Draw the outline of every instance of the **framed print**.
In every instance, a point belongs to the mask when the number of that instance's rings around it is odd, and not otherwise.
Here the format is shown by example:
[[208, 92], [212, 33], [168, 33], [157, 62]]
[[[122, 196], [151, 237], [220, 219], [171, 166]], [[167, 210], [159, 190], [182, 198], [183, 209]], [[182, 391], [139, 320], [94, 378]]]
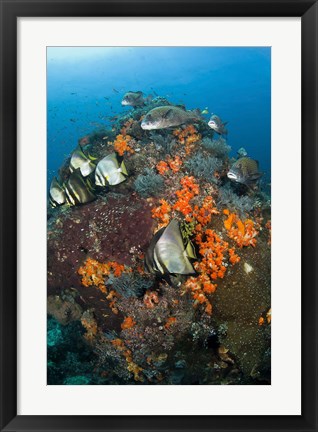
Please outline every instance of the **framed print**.
[[211, 1], [195, 3], [135, 2], [28, 2], [2, 1], [1, 167], [1, 431], [64, 430], [317, 430], [316, 246], [317, 42], [317, 2], [288, 1], [278, 2]]

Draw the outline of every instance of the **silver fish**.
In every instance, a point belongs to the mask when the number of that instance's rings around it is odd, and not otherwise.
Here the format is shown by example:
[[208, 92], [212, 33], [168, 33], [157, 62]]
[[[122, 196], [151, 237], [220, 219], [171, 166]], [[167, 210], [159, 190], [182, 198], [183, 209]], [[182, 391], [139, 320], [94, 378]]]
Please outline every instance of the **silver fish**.
[[168, 281], [173, 283], [174, 279], [170, 277], [177, 276], [177, 280], [181, 281], [178, 275], [184, 276], [196, 273], [190, 261], [191, 258], [196, 258], [194, 248], [190, 240], [188, 240], [186, 246], [182, 235], [179, 223], [177, 220], [173, 219], [168, 226], [157, 232], [151, 242], [145, 256], [145, 264], [149, 272], [161, 277], [166, 277]]
[[116, 185], [121, 183], [125, 180], [128, 175], [124, 162], [119, 163], [117, 157], [118, 156], [114, 153], [103, 158], [97, 165], [95, 172], [95, 184], [99, 186]]
[[144, 118], [141, 123], [141, 128], [145, 130], [150, 130], [163, 129], [172, 127], [176, 127], [186, 123], [193, 122], [197, 122], [201, 121], [200, 115], [197, 110], [193, 111], [188, 111], [181, 107], [177, 106], [163, 106], [152, 109], [148, 112]]
[[227, 135], [227, 131], [225, 128], [225, 124], [226, 126], [227, 122], [222, 122], [222, 120], [216, 115], [212, 115], [208, 123], [208, 126], [214, 130], [216, 132], [221, 135]]
[[71, 173], [72, 172], [79, 168], [83, 177], [87, 177], [89, 175], [95, 170], [96, 166], [92, 161], [97, 159], [85, 155], [81, 147], [79, 145], [74, 152], [72, 154], [69, 168], [70, 168]]
[[64, 186], [66, 195], [66, 199], [69, 205], [73, 206], [87, 203], [93, 201], [96, 197], [93, 191], [93, 186], [89, 179], [84, 179], [79, 168], [72, 172], [69, 178]]
[[229, 179], [238, 183], [244, 184], [248, 186], [251, 185], [255, 185], [260, 178], [263, 174], [259, 170], [259, 163], [255, 160], [248, 157], [242, 157], [235, 162], [232, 166], [227, 174], [227, 176]]
[[65, 203], [66, 201], [66, 197], [65, 192], [63, 188], [58, 181], [56, 177], [54, 177], [50, 185], [49, 194], [49, 200], [52, 207], [56, 207]]
[[237, 153], [239, 157], [243, 157], [247, 156], [247, 150], [246, 152], [245, 148], [241, 147], [237, 152]]
[[131, 91], [128, 91], [124, 96], [121, 103], [124, 106], [140, 107], [145, 105], [151, 101], [152, 100], [152, 96], [144, 97], [143, 92], [139, 91], [135, 92]]

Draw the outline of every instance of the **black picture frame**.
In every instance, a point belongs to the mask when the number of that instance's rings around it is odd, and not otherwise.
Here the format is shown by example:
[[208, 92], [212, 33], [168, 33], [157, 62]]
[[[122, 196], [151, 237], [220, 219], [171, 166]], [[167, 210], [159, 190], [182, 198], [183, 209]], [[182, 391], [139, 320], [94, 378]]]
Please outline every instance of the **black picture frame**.
[[[72, 0], [63, 1], [0, 0], [1, 14], [1, 90], [0, 203], [1, 217], [0, 222], [1, 334], [1, 424], [1, 431], [149, 431], [243, 431], [317, 431], [317, 389], [317, 311], [317, 179], [318, 114], [317, 110], [318, 50], [318, 3], [312, 0], [183, 0], [140, 1]], [[302, 271], [302, 414], [298, 416], [38, 416], [17, 415], [17, 212], [17, 62], [17, 17], [50, 17], [63, 17], [124, 16], [133, 17], [167, 16], [208, 17], [301, 17], [302, 57], [301, 63], [302, 83], [302, 136], [301, 151], [302, 183], [301, 187], [302, 199], [302, 257], [301, 261]], [[291, 119], [291, 125], [300, 119]], [[293, 323], [288, 324], [291, 332]]]

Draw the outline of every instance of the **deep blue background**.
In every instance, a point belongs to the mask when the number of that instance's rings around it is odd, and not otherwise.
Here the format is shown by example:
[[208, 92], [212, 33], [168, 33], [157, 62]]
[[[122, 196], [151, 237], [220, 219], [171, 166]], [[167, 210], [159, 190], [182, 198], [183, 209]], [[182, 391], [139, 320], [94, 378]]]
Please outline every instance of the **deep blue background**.
[[209, 112], [219, 115], [224, 121], [228, 121], [228, 142], [232, 149], [233, 156], [242, 145], [248, 152], [249, 156], [259, 160], [261, 171], [265, 172], [266, 181], [270, 182], [271, 110], [271, 48], [224, 48], [220, 47], [184, 48], [180, 47], [164, 48], [68, 48], [48, 48], [47, 52], [48, 160], [48, 183], [57, 172], [63, 161], [75, 147], [79, 138], [91, 132], [97, 128], [110, 125], [109, 120], [105, 117], [128, 111], [129, 107], [122, 107], [120, 103], [124, 93], [129, 90], [140, 90], [147, 94], [156, 94], [168, 98], [172, 103], [184, 103], [188, 109], [209, 107]]

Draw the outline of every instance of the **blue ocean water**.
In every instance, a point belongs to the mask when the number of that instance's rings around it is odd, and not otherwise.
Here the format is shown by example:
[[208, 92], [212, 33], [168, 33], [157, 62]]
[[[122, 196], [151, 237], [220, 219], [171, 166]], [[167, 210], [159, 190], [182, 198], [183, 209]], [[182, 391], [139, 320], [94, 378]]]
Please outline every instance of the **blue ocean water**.
[[79, 138], [98, 129], [112, 126], [109, 117], [128, 111], [131, 107], [121, 107], [121, 100], [124, 93], [130, 90], [165, 97], [172, 103], [183, 104], [189, 109], [208, 107], [208, 111], [221, 117], [223, 121], [228, 121], [228, 143], [232, 148], [231, 156], [235, 156], [238, 149], [244, 146], [249, 156], [260, 161], [260, 170], [264, 173], [263, 182], [270, 182], [271, 152], [271, 53], [270, 48], [262, 47], [126, 47], [49, 47], [47, 51], [47, 105], [48, 185], [64, 161], [76, 146]]

